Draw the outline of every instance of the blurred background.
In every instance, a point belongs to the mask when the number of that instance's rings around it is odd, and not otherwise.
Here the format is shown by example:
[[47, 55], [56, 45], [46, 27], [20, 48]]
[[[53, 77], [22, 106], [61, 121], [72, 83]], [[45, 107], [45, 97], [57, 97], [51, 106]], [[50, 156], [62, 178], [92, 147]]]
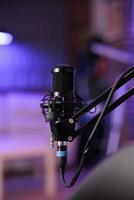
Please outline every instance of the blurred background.
[[[53, 65], [66, 63], [73, 65], [76, 69], [77, 73], [76, 78], [76, 88], [80, 96], [88, 102], [93, 99], [112, 84], [118, 75], [134, 63], [133, 55], [134, 51], [134, 0], [37, 0], [1, 0], [0, 3], [0, 171], [0, 199], [17, 200], [28, 200], [59, 199], [64, 200], [81, 182], [86, 177], [87, 173], [107, 156], [117, 152], [121, 147], [133, 142], [134, 136], [133, 132], [134, 128], [133, 120], [134, 118], [134, 101], [133, 97], [123, 104], [111, 114], [103, 120], [93, 140], [87, 162], [85, 164], [84, 169], [77, 184], [71, 189], [67, 189], [62, 186], [58, 172], [55, 157], [55, 152], [49, 148], [49, 128], [41, 115], [40, 102], [46, 91], [51, 90], [51, 70]], [[70, 178], [79, 161], [82, 149], [88, 135], [88, 131], [70, 146], [67, 175]], [[120, 89], [113, 98], [120, 96], [132, 84], [132, 80], [130, 83]], [[12, 36], [7, 43], [3, 37], [2, 32], [9, 32]], [[91, 114], [81, 119], [80, 124], [86, 120], [92, 118]], [[97, 107], [96, 113], [102, 108], [103, 104]]]

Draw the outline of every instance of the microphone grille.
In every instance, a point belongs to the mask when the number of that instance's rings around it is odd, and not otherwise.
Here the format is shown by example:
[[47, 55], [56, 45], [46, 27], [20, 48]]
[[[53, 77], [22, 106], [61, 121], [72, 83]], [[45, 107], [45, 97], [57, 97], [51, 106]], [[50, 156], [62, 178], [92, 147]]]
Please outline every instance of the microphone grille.
[[57, 92], [61, 95], [64, 95], [72, 91], [73, 89], [74, 91], [74, 68], [70, 65], [57, 65], [53, 67], [52, 72], [52, 92]]

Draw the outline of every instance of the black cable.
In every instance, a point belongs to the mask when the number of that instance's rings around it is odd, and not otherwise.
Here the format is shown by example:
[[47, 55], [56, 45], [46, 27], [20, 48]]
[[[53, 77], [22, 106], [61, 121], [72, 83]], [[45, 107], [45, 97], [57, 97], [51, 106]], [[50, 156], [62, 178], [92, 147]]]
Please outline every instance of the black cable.
[[86, 144], [81, 158], [80, 163], [77, 170], [70, 183], [66, 183], [64, 175], [65, 173], [65, 168], [60, 168], [60, 173], [62, 182], [65, 187], [72, 187], [74, 185], [78, 178], [85, 160], [87, 153], [89, 150], [89, 145], [90, 141], [92, 138], [95, 132], [98, 127], [99, 124], [102, 119], [107, 108], [110, 102], [114, 92], [117, 86], [123, 78], [124, 77], [133, 70], [134, 70], [134, 67], [131, 68], [123, 73], [115, 82], [111, 89], [109, 94], [102, 111], [99, 116], [95, 125], [92, 130], [91, 134], [90, 134]]

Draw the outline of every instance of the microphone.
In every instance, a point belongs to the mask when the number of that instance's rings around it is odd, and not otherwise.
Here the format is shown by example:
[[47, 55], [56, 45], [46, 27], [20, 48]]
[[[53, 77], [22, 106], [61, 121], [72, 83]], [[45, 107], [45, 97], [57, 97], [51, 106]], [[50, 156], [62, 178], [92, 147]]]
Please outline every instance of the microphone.
[[[52, 80], [52, 92], [54, 97], [59, 98], [61, 104], [61, 108], [59, 111], [59, 115], [58, 112], [56, 118], [56, 123], [60, 121], [61, 120], [65, 119], [73, 114], [73, 108], [72, 106], [70, 107], [69, 103], [71, 99], [70, 100], [70, 95], [74, 88], [74, 83], [73, 79], [74, 69], [70, 66], [64, 65], [61, 66], [55, 66], [52, 70], [53, 79]], [[58, 159], [58, 164], [60, 167], [64, 167], [66, 165], [67, 159], [67, 141], [57, 141], [57, 150], [56, 155]], [[66, 101], [66, 105], [65, 103]], [[62, 134], [64, 134], [63, 132]]]
[[[81, 107], [82, 103], [82, 99], [75, 94], [74, 89], [74, 69], [72, 66], [68, 65], [55, 65], [51, 71], [52, 75], [52, 86], [50, 94], [45, 96], [42, 100], [41, 104], [40, 105], [42, 109], [42, 112], [44, 116], [46, 121], [50, 123], [51, 135], [50, 140], [50, 144], [53, 148], [55, 140], [57, 143], [57, 148], [56, 155], [58, 159], [59, 166], [61, 167], [65, 167], [67, 160], [67, 143], [73, 140], [71, 133], [73, 133], [75, 129], [75, 125], [74, 121], [69, 118]], [[61, 125], [64, 120], [65, 120], [68, 119], [68, 124], [66, 125]]]
[[[51, 136], [50, 139], [51, 146], [54, 146], [55, 141], [57, 143], [57, 147], [56, 156], [57, 156], [60, 170], [61, 179], [65, 187], [72, 187], [78, 179], [80, 173], [89, 148], [89, 144], [100, 122], [104, 116], [113, 110], [123, 102], [127, 99], [134, 94], [134, 88], [131, 89], [126, 93], [114, 102], [110, 104], [110, 101], [114, 92], [123, 85], [134, 77], [134, 67], [130, 68], [121, 75], [116, 81], [113, 86], [104, 92], [100, 95], [92, 102], [85, 107], [84, 102], [75, 92], [74, 83], [74, 68], [69, 65], [55, 65], [51, 71], [52, 75], [52, 85], [51, 92], [47, 95], [45, 95], [40, 104], [40, 106], [42, 109], [42, 113], [46, 121], [50, 123]], [[88, 127], [92, 129], [84, 148], [80, 163], [74, 176], [68, 185], [64, 176], [65, 172], [65, 168], [67, 160], [67, 146], [68, 142], [70, 142], [83, 132]], [[75, 125], [79, 118], [85, 113], [89, 111], [101, 102], [106, 96], [107, 98], [106, 102], [102, 111], [91, 120], [86, 123], [81, 127], [76, 130]]]

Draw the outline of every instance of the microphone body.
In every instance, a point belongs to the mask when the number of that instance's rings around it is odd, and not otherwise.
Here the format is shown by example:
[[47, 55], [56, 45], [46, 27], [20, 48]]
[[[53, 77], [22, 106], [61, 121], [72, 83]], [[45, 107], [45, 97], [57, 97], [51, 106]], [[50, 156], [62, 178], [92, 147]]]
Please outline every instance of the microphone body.
[[75, 94], [74, 89], [74, 69], [72, 66], [68, 65], [55, 65], [51, 71], [52, 75], [52, 87], [51, 89], [52, 91], [50, 95], [44, 97], [41, 104], [42, 112], [46, 120], [46, 121], [50, 123], [51, 135], [50, 139], [51, 145], [52, 147], [55, 141], [57, 142], [57, 150], [56, 155], [59, 161], [60, 165], [61, 166], [65, 166], [67, 158], [67, 142], [73, 140], [73, 135], [75, 131], [75, 124], [73, 120], [71, 120], [71, 116], [80, 108], [82, 104], [82, 100]]
[[[59, 107], [56, 108], [54, 112], [55, 112], [53, 116], [56, 123], [59, 123], [60, 121], [65, 119], [73, 114], [73, 106], [70, 106], [71, 100], [70, 95], [74, 89], [74, 80], [73, 82], [74, 69], [70, 66], [65, 65], [63, 66], [55, 66], [52, 70], [52, 93], [55, 98], [59, 101]], [[63, 141], [63, 138], [62, 141], [57, 140], [57, 149], [56, 154], [58, 161], [58, 165], [63, 168], [64, 167], [65, 167], [67, 160], [67, 141]], [[57, 132], [54, 139], [56, 140], [58, 139], [57, 134], [58, 134]], [[52, 122], [51, 126], [52, 130], [54, 125]], [[64, 136], [64, 132], [60, 134], [63, 134]], [[58, 131], [60, 131], [59, 129]], [[55, 132], [56, 134], [56, 131]]]

